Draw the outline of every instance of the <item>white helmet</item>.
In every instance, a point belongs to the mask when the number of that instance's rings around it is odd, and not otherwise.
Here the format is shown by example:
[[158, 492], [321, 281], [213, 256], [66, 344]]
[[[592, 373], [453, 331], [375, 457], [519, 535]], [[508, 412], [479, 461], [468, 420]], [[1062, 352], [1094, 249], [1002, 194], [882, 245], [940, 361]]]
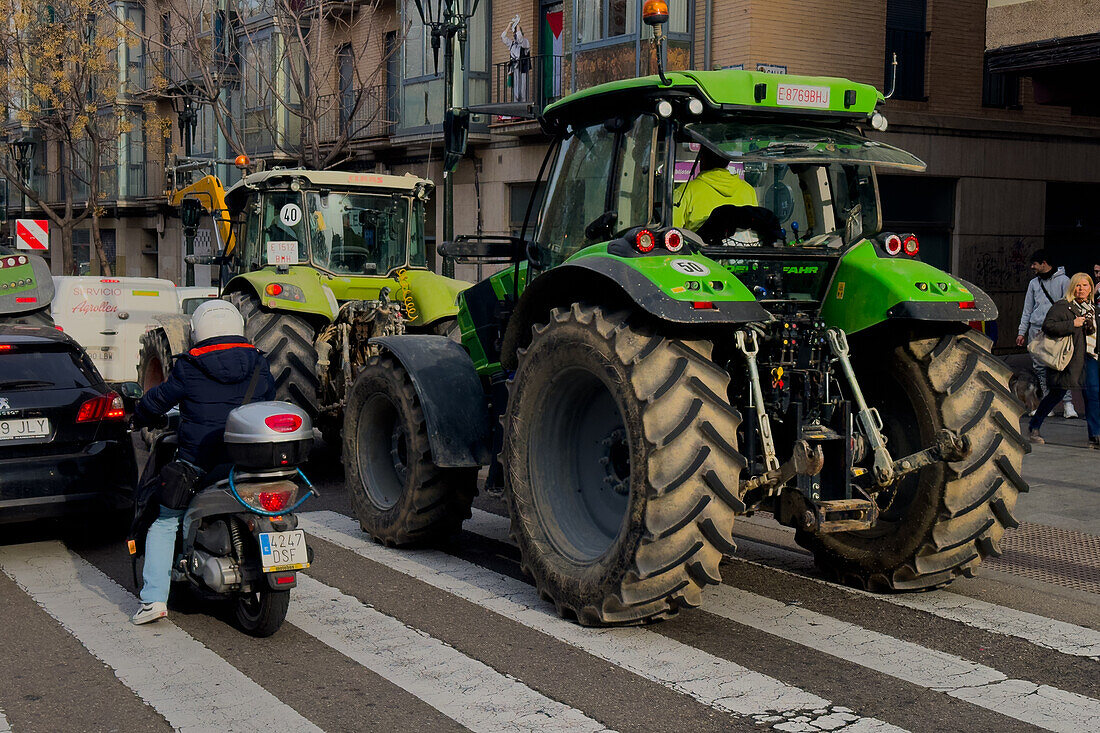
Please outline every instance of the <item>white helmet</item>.
[[198, 343], [211, 338], [229, 336], [244, 337], [244, 320], [241, 314], [232, 304], [220, 299], [210, 299], [198, 306], [192, 316], [191, 321], [192, 339], [193, 343]]

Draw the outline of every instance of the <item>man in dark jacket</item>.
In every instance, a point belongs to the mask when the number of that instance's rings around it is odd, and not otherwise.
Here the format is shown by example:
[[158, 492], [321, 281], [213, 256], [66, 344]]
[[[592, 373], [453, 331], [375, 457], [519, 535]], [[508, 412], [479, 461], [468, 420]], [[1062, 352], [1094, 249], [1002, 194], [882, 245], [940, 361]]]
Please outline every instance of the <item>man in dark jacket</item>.
[[[193, 349], [177, 357], [168, 379], [145, 394], [135, 409], [135, 426], [149, 425], [179, 404], [181, 421], [178, 436], [177, 460], [190, 464], [203, 472], [210, 472], [228, 461], [223, 438], [229, 412], [243, 403], [247, 395], [250, 401], [273, 400], [275, 389], [266, 359], [244, 336], [244, 319], [234, 306], [222, 300], [211, 300], [199, 306], [191, 318]], [[152, 521], [145, 536], [145, 559], [141, 594], [142, 606], [132, 618], [133, 623], [142, 624], [166, 617], [175, 537], [185, 510], [163, 507], [152, 494], [159, 484], [155, 481], [144, 482], [136, 498], [139, 508], [135, 529]], [[132, 528], [132, 536], [141, 532]]]

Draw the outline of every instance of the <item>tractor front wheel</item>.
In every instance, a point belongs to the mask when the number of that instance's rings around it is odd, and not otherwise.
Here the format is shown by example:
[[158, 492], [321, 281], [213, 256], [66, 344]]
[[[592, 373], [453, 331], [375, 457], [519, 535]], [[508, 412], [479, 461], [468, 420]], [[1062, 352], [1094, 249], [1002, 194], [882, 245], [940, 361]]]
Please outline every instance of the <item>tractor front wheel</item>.
[[314, 328], [301, 316], [265, 309], [254, 295], [244, 292], [234, 292], [225, 298], [240, 311], [245, 321], [245, 336], [259, 349], [265, 353], [275, 385], [275, 399], [290, 402], [302, 408], [314, 419], [318, 415], [319, 407], [317, 364], [318, 360], [314, 342]]
[[166, 381], [171, 370], [173, 363], [170, 344], [167, 335], [161, 330], [157, 328], [147, 332], [141, 336], [137, 380], [142, 388], [143, 392], [147, 392], [154, 387]]
[[426, 543], [457, 533], [464, 519], [471, 516], [471, 503], [477, 491], [477, 468], [440, 468], [433, 463], [424, 414], [411, 379], [399, 362], [388, 354], [370, 359], [353, 384], [345, 415], [343, 453], [347, 489], [362, 528], [377, 541], [392, 547]]
[[878, 495], [880, 518], [869, 530], [818, 535], [797, 531], [796, 540], [814, 553], [818, 566], [841, 582], [870, 590], [895, 591], [931, 589], [948, 584], [960, 575], [972, 576], [983, 558], [1002, 554], [999, 545], [1006, 528], [1019, 526], [1012, 513], [1019, 493], [1028, 489], [1021, 476], [1022, 460], [1029, 447], [1017, 428], [1024, 407], [1006, 388], [1010, 370], [990, 352], [991, 341], [976, 331], [909, 340], [886, 353], [875, 353], [873, 340], [863, 340], [863, 353], [853, 343], [853, 359], [869, 404], [879, 409], [892, 458], [897, 459], [933, 444], [937, 432], [945, 427], [969, 439], [970, 455], [959, 462], [938, 462], [885, 487]]
[[504, 420], [504, 467], [512, 535], [519, 547], [523, 569], [533, 577], [541, 596], [554, 603], [560, 615], [586, 625], [637, 624], [674, 615], [680, 608], [700, 605], [702, 587], [720, 582], [719, 562], [734, 550], [732, 527], [735, 515], [745, 508], [738, 494], [739, 473], [746, 463], [735, 445], [740, 416], [727, 400], [728, 374], [712, 361], [710, 341], [667, 338], [645, 325], [631, 325], [626, 312], [605, 313], [602, 307], [575, 303], [568, 309], [554, 309], [548, 323], [535, 326], [530, 347], [521, 350]]

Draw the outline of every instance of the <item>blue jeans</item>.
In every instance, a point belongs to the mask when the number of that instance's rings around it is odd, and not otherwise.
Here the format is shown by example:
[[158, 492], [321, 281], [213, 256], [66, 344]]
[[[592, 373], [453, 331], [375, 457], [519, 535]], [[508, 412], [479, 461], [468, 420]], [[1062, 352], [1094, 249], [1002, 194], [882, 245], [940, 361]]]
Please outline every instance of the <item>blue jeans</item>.
[[1084, 381], [1085, 413], [1088, 429], [1088, 434], [1091, 439], [1100, 436], [1100, 364], [1095, 357], [1085, 356]]
[[158, 518], [151, 524], [146, 537], [145, 555], [143, 571], [143, 583], [139, 599], [144, 603], [167, 602], [171, 581], [171, 573], [176, 537], [185, 509], [176, 510], [160, 506]]

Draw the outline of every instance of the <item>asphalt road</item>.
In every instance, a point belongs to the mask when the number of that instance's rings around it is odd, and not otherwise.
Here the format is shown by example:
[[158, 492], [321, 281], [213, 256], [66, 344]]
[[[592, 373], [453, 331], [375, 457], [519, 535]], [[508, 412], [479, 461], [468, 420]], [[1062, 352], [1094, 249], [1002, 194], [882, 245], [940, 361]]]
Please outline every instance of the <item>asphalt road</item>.
[[137, 606], [128, 558], [120, 539], [74, 523], [3, 529], [0, 554], [0, 731], [292, 731], [319, 730], [642, 731], [935, 731], [1100, 730], [1100, 576], [1091, 543], [1100, 555], [1100, 489], [1096, 478], [1100, 455], [1074, 445], [1070, 420], [1043, 430], [1068, 436], [1027, 456], [1024, 471], [1034, 490], [1021, 501], [1024, 523], [997, 562], [945, 590], [913, 595], [873, 596], [822, 581], [788, 532], [761, 514], [740, 521], [737, 558], [723, 564], [723, 584], [706, 592], [703, 607], [662, 623], [634, 629], [592, 630], [560, 620], [523, 577], [500, 499], [480, 495], [473, 518], [454, 542], [431, 550], [399, 551], [378, 546], [359, 530], [343, 488], [338, 457], [322, 447], [306, 470], [323, 495], [303, 505], [301, 517], [316, 555], [293, 594], [287, 625], [270, 639], [254, 640], [233, 628], [225, 609], [173, 598], [169, 620], [134, 628], [126, 618]]

